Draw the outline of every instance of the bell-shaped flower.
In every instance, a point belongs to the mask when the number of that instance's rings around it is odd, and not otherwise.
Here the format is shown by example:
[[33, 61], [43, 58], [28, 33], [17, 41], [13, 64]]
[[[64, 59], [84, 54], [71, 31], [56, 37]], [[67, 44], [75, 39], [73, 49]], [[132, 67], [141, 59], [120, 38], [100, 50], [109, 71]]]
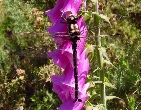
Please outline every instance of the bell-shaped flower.
[[58, 0], [56, 5], [55, 6], [52, 10], [49, 10], [45, 12], [50, 18], [51, 22], [54, 24], [59, 20], [57, 19], [61, 19], [60, 18], [64, 12], [69, 12], [70, 11], [75, 15], [77, 15], [78, 12], [81, 4], [82, 2], [82, 0]]
[[83, 107], [85, 102], [87, 99], [88, 98], [87, 93], [86, 93], [89, 86], [89, 83], [88, 83], [84, 85], [82, 89], [81, 87], [81, 92], [79, 92], [79, 97], [82, 101], [83, 102], [78, 102], [78, 101], [74, 103], [74, 100], [71, 99], [64, 102], [63, 103], [59, 108], [58, 110], [82, 110]]
[[[74, 84], [75, 80], [74, 77], [73, 66], [70, 64], [68, 64], [65, 69], [62, 75], [61, 76], [57, 75], [52, 76], [53, 88], [54, 92], [56, 92], [61, 100], [62, 100], [63, 104], [67, 101], [70, 102], [69, 100], [71, 100], [71, 102], [74, 102], [75, 96], [74, 98], [75, 94], [75, 88], [74, 90], [75, 86], [75, 82]], [[89, 62], [87, 56], [86, 58], [86, 53], [84, 50], [81, 55], [80, 59], [78, 63], [78, 89], [79, 87], [78, 91], [78, 95], [79, 93], [78, 98], [79, 98], [83, 101], [81, 102], [84, 103], [86, 101], [87, 97], [86, 93], [87, 87], [85, 87], [85, 84], [89, 68]], [[80, 103], [79, 101], [78, 103]]]
[[62, 17], [66, 18], [71, 14], [72, 14], [77, 17], [82, 0], [58, 0], [56, 5], [52, 10], [46, 11], [46, 13], [50, 18], [50, 19], [53, 24], [53, 26], [47, 29], [54, 39], [55, 42], [57, 46], [56, 50], [52, 52], [47, 52], [47, 55], [53, 59], [54, 63], [64, 70], [61, 75], [53, 75], [52, 78], [53, 85], [53, 89], [58, 95], [62, 102], [62, 104], [59, 108], [59, 110], [81, 110], [84, 105], [84, 104], [88, 97], [87, 95], [87, 91], [89, 84], [85, 84], [86, 82], [87, 75], [89, 70], [89, 62], [85, 52], [84, 48], [86, 41], [87, 28], [83, 17], [80, 18], [77, 22], [80, 32], [80, 40], [77, 41], [77, 59], [78, 79], [78, 99], [82, 99], [82, 102], [76, 101], [74, 104], [75, 96], [75, 81], [74, 74], [73, 55], [72, 42], [70, 41], [70, 37], [68, 33], [68, 22], [64, 21], [63, 21]]

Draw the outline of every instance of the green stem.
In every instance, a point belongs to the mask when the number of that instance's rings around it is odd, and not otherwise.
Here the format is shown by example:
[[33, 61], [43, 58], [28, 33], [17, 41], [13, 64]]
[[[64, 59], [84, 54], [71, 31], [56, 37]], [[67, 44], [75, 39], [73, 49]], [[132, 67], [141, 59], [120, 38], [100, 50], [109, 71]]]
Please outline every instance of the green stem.
[[[100, 80], [102, 83], [100, 85], [100, 90], [101, 102], [104, 106], [106, 109], [106, 94], [104, 80], [105, 76], [103, 64], [103, 56], [101, 50], [100, 52], [101, 44], [100, 30], [99, 26], [100, 20], [99, 15], [98, 17], [95, 13], [94, 16], [94, 23], [95, 35], [96, 45], [97, 49], [96, 47], [97, 51], [98, 63], [99, 68], [100, 72], [99, 70], [100, 74]], [[95, 5], [95, 9], [94, 9], [97, 14], [99, 13], [98, 10], [98, 0], [97, 1]]]

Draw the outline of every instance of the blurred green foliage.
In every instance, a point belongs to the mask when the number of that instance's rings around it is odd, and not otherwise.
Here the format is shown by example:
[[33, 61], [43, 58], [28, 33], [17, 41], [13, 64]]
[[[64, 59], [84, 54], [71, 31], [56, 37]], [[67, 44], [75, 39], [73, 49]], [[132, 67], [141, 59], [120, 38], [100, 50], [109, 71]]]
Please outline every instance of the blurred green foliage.
[[[123, 110], [127, 109], [130, 110], [141, 109], [140, 101], [141, 95], [141, 87], [140, 89], [141, 81], [141, 58], [140, 60], [141, 54], [141, 23], [140, 19], [141, 13], [141, 1], [139, 0], [122, 0], [109, 1], [99, 0], [99, 10], [100, 14], [103, 14], [109, 17], [110, 22], [111, 26], [106, 22], [102, 21], [100, 26], [102, 38], [102, 45], [105, 49], [108, 57], [110, 61], [114, 66], [107, 64], [105, 64], [106, 79], [104, 80], [107, 81], [108, 79], [108, 83], [113, 85], [113, 88], [112, 86], [108, 87], [107, 85], [106, 90], [107, 97], [108, 96], [116, 96], [116, 98], [112, 98], [112, 99], [107, 101], [107, 106], [108, 110], [118, 110], [122, 109]], [[99, 96], [99, 84], [95, 81], [99, 81], [99, 77], [97, 65], [97, 60], [96, 53], [95, 51], [90, 54], [90, 61], [92, 65], [90, 74], [89, 79], [90, 82], [91, 80], [94, 84], [94, 90], [89, 90], [92, 95], [92, 96], [89, 101], [93, 104], [97, 105], [100, 104], [99, 101], [100, 97]], [[89, 30], [93, 30], [93, 25], [89, 24]], [[128, 93], [128, 99], [126, 96]], [[92, 8], [94, 7], [90, 7], [91, 5], [88, 7]], [[90, 35], [91, 37], [91, 32]]]
[[[51, 38], [46, 31], [46, 27], [52, 26], [47, 17], [44, 13], [47, 10], [52, 8], [56, 1], [50, 0], [41, 0], [43, 1], [35, 0], [4, 0], [0, 2], [0, 68], [0, 110], [9, 110], [18, 109], [22, 107], [26, 110], [46, 110], [57, 109], [61, 103], [55, 93], [53, 93], [52, 88], [51, 77], [52, 73], [57, 73], [57, 67], [55, 67], [53, 63], [46, 55], [46, 51], [51, 51], [55, 48]], [[100, 26], [102, 35], [109, 35], [102, 38], [102, 46], [106, 48], [107, 55], [111, 62], [114, 66], [105, 65], [106, 79], [105, 79], [110, 87], [106, 87], [107, 95], [119, 97], [107, 101], [108, 110], [123, 110], [127, 109], [130, 110], [141, 109], [141, 69], [141, 19], [140, 21], [141, 13], [141, 0], [113, 0], [115, 1], [99, 0], [99, 10], [101, 14], [108, 16], [111, 24], [111, 26], [107, 23], [103, 21]], [[91, 68], [88, 79], [92, 82], [98, 81], [99, 76], [97, 72], [97, 61], [96, 56], [94, 52], [89, 55], [91, 64]], [[99, 103], [99, 85], [95, 83], [94, 89], [90, 88], [89, 91], [92, 95], [89, 100], [91, 104], [98, 105]], [[89, 32], [92, 31], [93, 24], [88, 24]], [[86, 43], [95, 45], [95, 41], [91, 39], [91, 40]], [[89, 8], [92, 8], [90, 4]], [[109, 85], [112, 84], [113, 86]]]
[[[2, 15], [0, 19], [0, 89], [0, 110], [4, 110], [23, 109], [21, 108], [33, 110], [55, 109], [60, 106], [60, 102], [56, 94], [52, 92], [51, 75], [56, 70], [51, 60], [47, 57], [46, 52], [54, 49], [52, 40], [46, 31], [46, 27], [52, 24], [48, 23], [48, 19], [44, 13], [45, 10], [41, 11], [34, 6], [36, 1], [29, 2], [28, 0], [27, 2], [20, 0], [6, 0], [4, 1], [0, 1], [0, 11]], [[45, 9], [45, 7], [40, 6], [40, 8]]]

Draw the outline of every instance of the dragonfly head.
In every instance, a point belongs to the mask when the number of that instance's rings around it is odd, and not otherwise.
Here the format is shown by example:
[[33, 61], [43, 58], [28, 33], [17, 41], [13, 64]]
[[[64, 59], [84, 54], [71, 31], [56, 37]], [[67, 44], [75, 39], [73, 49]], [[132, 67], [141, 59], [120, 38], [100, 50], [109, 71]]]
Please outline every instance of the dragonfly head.
[[75, 20], [75, 16], [72, 14], [70, 14], [67, 19], [69, 21], [74, 21]]

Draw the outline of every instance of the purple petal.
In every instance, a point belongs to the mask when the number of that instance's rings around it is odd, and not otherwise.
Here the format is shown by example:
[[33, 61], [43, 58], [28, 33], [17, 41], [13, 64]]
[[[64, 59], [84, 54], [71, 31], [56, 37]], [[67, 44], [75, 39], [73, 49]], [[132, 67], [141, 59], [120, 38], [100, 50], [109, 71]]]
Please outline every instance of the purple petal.
[[[60, 50], [56, 50], [53, 52], [47, 52], [47, 55], [52, 58], [55, 64], [63, 68], [67, 67], [66, 66], [69, 62], [68, 61], [68, 57], [64, 55], [62, 55], [62, 51]], [[62, 62], [63, 62], [63, 63], [62, 64]]]
[[[56, 34], [58, 32], [62, 32], [67, 33], [67, 23], [61, 23], [62, 19], [62, 18], [59, 17], [58, 23], [57, 21], [52, 27], [47, 28], [48, 31], [52, 34]], [[62, 37], [63, 37], [63, 36], [62, 35]]]
[[82, 2], [82, 0], [65, 0], [69, 2], [64, 3], [64, 7], [61, 8], [61, 12], [65, 12], [70, 11], [75, 15], [77, 15], [78, 12], [81, 4]]
[[65, 68], [68, 63], [69, 63], [73, 64], [72, 59], [72, 47], [70, 43], [65, 43], [62, 47], [52, 52], [47, 52], [47, 55], [52, 58], [55, 64], [63, 68]]
[[78, 12], [81, 4], [82, 2], [82, 0], [58, 0], [56, 5], [55, 6], [52, 10], [49, 10], [45, 12], [50, 18], [51, 22], [54, 24], [58, 21], [58, 17], [59, 19], [62, 15], [62, 13], [70, 11], [75, 15], [77, 15]]
[[[73, 69], [71, 65], [69, 63], [66, 67], [62, 76], [56, 75], [52, 76], [53, 88], [54, 92], [56, 92], [59, 96], [62, 101], [68, 100], [69, 97], [71, 97], [71, 94], [69, 93], [71, 88], [70, 85], [73, 86], [74, 89], [74, 80]], [[60, 89], [58, 89], [59, 87]], [[61, 93], [60, 91], [61, 90]]]
[[59, 20], [57, 19], [60, 18], [62, 12], [59, 10], [64, 6], [64, 2], [67, 0], [58, 0], [56, 5], [55, 6], [52, 10], [49, 10], [45, 12], [50, 18], [50, 19], [53, 24], [57, 23], [55, 22]]
[[79, 86], [80, 88], [84, 85], [86, 80], [89, 69], [89, 61], [86, 55], [86, 51], [84, 50], [80, 56], [80, 59], [78, 61], [78, 72]]
[[87, 29], [86, 25], [84, 21], [84, 18], [82, 18], [78, 21], [78, 25], [81, 33], [80, 34], [80, 39], [77, 43], [78, 47], [77, 45], [77, 51], [78, 49], [80, 53], [81, 55], [81, 53], [84, 49], [84, 48], [86, 41]]
[[87, 97], [86, 92], [88, 88], [89, 84], [85, 84], [85, 85], [81, 90], [82, 93], [78, 93], [80, 94], [79, 97], [82, 101], [83, 102], [78, 102], [77, 100], [74, 104], [74, 100], [71, 100], [71, 99], [63, 102], [63, 103], [59, 108], [58, 110], [82, 110], [83, 107], [86, 100], [87, 100], [88, 96]]
[[[74, 76], [73, 67], [69, 64], [68, 64], [65, 69], [63, 74], [61, 76], [57, 75], [52, 76], [53, 88], [54, 92], [56, 92], [59, 96], [62, 101], [68, 100], [68, 98], [74, 99], [74, 87], [75, 85], [74, 80]], [[79, 92], [83, 92], [81, 90], [83, 87], [86, 80], [87, 74], [86, 70], [87, 71], [89, 71], [84, 69], [85, 71], [82, 73], [81, 74], [78, 79], [79, 79], [78, 86], [79, 84]], [[63, 95], [62, 92], [60, 92], [60, 90], [63, 91]], [[63, 97], [68, 96], [65, 98]], [[59, 88], [61, 89], [58, 89]]]

